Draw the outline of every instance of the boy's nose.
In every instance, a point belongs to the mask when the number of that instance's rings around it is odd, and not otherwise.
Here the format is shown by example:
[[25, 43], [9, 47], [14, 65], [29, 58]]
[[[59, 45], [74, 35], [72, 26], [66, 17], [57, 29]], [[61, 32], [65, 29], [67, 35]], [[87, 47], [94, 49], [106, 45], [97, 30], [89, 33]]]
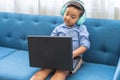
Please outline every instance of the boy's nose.
[[70, 18], [69, 16], [66, 17], [68, 21]]
[[68, 19], [69, 19], [69, 16], [65, 17]]

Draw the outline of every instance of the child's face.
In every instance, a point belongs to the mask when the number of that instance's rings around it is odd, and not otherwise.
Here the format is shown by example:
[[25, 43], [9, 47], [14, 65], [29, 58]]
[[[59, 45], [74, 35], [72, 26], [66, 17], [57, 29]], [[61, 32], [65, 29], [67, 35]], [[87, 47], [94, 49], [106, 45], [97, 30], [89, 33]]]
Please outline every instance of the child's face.
[[72, 7], [68, 7], [65, 12], [64, 15], [64, 21], [66, 25], [70, 27], [74, 25], [74, 23], [75, 25], [80, 16], [82, 12], [82, 11], [79, 10], [74, 7], [70, 6]]

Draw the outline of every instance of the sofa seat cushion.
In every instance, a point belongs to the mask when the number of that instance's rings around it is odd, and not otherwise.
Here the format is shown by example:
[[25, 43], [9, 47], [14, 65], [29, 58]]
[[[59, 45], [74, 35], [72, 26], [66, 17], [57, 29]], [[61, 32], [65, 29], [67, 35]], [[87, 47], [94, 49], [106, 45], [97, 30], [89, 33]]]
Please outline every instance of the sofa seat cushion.
[[1, 59], [7, 56], [16, 51], [16, 49], [3, 47], [0, 46], [0, 59]]
[[19, 50], [15, 52], [8, 56], [3, 59], [0, 60], [0, 80], [29, 80], [30, 77], [38, 70], [40, 69], [38, 68], [34, 68], [29, 66], [29, 60], [28, 51], [25, 51]]
[[87, 63], [84, 63], [77, 73], [76, 73], [73, 75], [68, 77], [67, 80], [113, 80], [113, 78], [116, 68], [115, 66], [104, 65], [102, 64], [89, 63], [85, 62]]

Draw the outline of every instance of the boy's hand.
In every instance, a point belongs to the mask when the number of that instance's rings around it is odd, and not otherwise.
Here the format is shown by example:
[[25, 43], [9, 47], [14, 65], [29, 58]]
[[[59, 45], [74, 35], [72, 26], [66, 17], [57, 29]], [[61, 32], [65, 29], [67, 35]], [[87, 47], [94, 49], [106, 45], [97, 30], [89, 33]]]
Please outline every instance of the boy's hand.
[[82, 54], [88, 49], [86, 47], [82, 46], [73, 51], [73, 59], [81, 54]]

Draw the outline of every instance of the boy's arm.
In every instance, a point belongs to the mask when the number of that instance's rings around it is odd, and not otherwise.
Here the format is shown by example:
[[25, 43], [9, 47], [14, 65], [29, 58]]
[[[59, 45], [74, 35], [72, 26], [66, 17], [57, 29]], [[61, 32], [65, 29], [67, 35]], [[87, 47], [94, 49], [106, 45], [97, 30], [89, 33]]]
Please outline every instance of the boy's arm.
[[57, 27], [52, 31], [51, 36], [58, 36], [58, 31]]
[[89, 35], [89, 34], [85, 25], [81, 25], [83, 26], [80, 26], [79, 31], [80, 29], [80, 36], [79, 37], [80, 41], [79, 45], [80, 43], [80, 47], [79, 47], [73, 51], [73, 58], [74, 58], [82, 54], [87, 50], [88, 50], [90, 46]]
[[73, 58], [74, 58], [80, 55], [81, 54], [82, 54], [88, 49], [86, 47], [82, 46], [80, 46], [80, 47], [74, 50], [73, 53]]

